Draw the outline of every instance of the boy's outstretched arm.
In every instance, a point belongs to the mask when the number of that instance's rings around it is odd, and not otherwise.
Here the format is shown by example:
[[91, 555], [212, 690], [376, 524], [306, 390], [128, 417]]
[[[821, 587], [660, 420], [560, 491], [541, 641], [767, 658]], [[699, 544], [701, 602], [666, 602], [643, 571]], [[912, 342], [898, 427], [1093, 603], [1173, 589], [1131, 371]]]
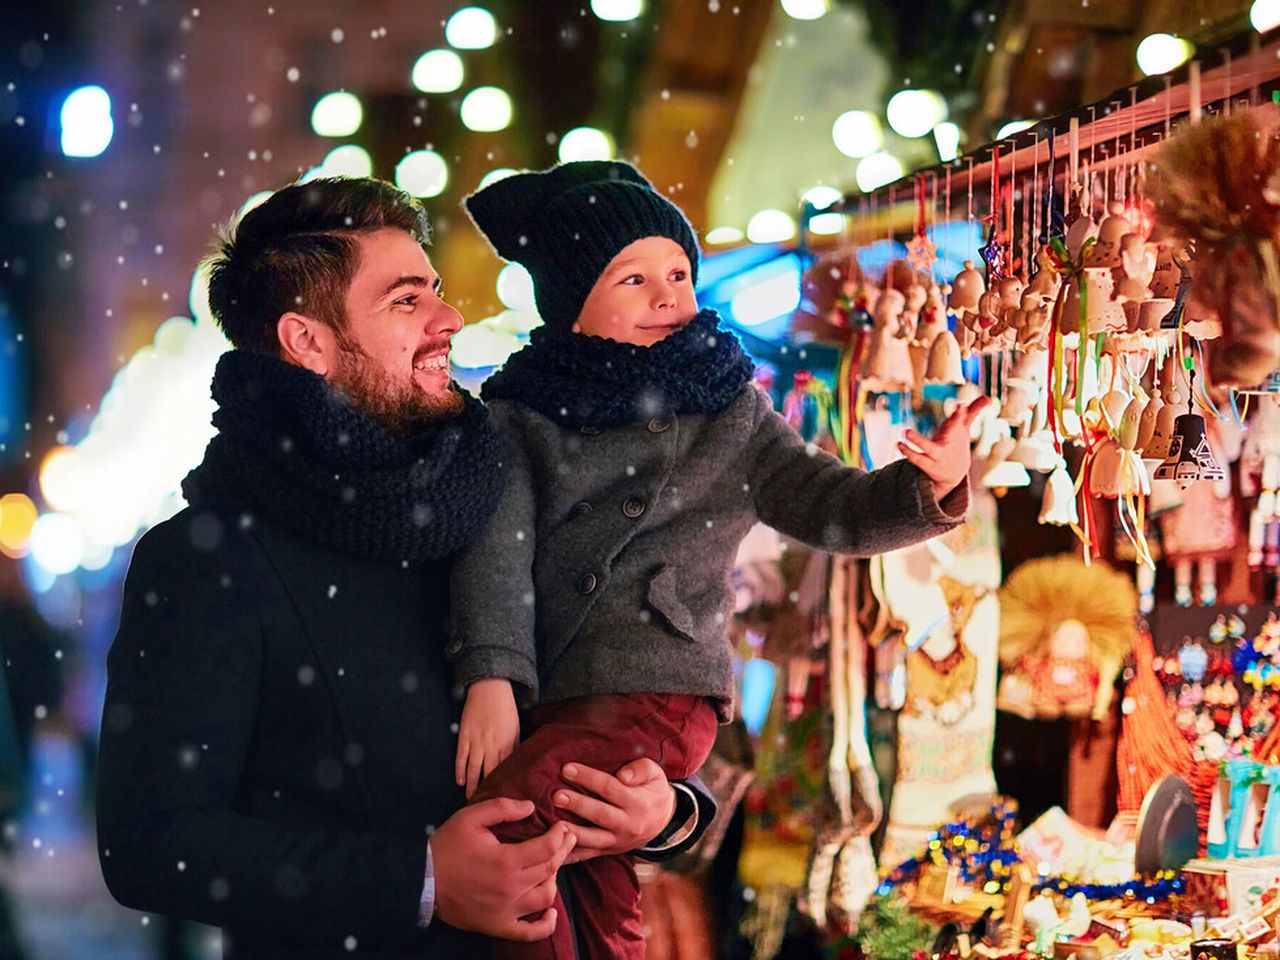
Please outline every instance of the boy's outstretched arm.
[[[942, 534], [963, 522], [968, 506], [969, 445], [967, 420], [981, 411], [982, 405], [971, 405], [948, 420], [930, 447], [911, 451], [913, 456], [868, 473], [846, 465], [813, 444], [807, 444], [785, 420], [774, 411], [767, 397], [760, 396], [751, 454], [750, 487], [760, 521], [817, 549], [860, 556], [869, 556], [907, 547]], [[929, 473], [916, 460], [928, 461]], [[916, 444], [925, 438], [909, 433]]]

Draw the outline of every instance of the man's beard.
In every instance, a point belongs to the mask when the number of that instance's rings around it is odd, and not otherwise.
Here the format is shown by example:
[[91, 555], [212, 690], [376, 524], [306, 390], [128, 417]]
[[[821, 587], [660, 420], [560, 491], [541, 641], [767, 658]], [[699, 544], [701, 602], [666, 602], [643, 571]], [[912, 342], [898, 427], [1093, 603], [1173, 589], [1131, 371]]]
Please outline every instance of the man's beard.
[[456, 415], [463, 409], [464, 397], [455, 385], [450, 384], [446, 393], [438, 395], [428, 394], [411, 382], [399, 382], [390, 377], [369, 354], [346, 335], [338, 333], [338, 366], [330, 380], [332, 386], [346, 396], [351, 404], [377, 422], [392, 435], [406, 436], [432, 421]]

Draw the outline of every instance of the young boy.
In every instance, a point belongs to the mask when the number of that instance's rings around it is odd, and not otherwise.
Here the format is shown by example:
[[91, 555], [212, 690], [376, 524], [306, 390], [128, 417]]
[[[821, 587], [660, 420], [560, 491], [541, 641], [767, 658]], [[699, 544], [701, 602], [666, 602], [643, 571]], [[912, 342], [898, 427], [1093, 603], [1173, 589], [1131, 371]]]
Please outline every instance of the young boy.
[[[561, 766], [570, 758], [612, 770], [641, 755], [656, 758], [670, 780], [694, 774], [711, 748], [718, 722], [732, 718], [733, 672], [725, 625], [733, 604], [728, 579], [740, 540], [758, 519], [819, 549], [864, 555], [902, 548], [961, 524], [968, 504], [969, 426], [982, 401], [948, 418], [934, 442], [909, 432], [903, 460], [869, 474], [856, 470], [804, 443], [751, 384], [753, 364], [713, 311], [699, 311], [694, 292], [700, 249], [685, 216], [626, 162], [580, 162], [508, 177], [467, 198], [466, 209], [500, 255], [529, 269], [543, 325], [483, 388], [494, 420], [508, 445], [506, 491], [486, 531], [454, 567], [450, 654], [467, 694], [458, 737], [457, 776], [473, 800], [505, 795], [534, 801], [537, 811], [528, 823], [498, 835], [511, 842], [545, 829], [559, 815]], [[562, 870], [583, 956], [641, 958], [644, 954], [635, 869], [625, 856], [609, 856]], [[551, 939], [532, 944], [497, 944], [499, 956], [576, 957], [571, 925], [560, 924]], [[517, 694], [531, 709], [527, 739], [518, 746]]]

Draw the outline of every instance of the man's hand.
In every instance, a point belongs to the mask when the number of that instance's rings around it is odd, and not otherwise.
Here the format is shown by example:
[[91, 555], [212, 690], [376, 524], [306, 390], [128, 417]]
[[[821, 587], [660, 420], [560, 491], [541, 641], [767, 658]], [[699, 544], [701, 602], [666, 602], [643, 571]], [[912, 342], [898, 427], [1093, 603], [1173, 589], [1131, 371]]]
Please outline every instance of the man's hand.
[[935, 498], [940, 501], [968, 477], [971, 462], [970, 439], [970, 426], [990, 401], [988, 397], [980, 397], [963, 408], [958, 408], [941, 424], [932, 441], [913, 430], [905, 432], [905, 441], [899, 443], [898, 447], [903, 456], [928, 476], [933, 484]]
[[601, 856], [622, 854], [643, 846], [666, 827], [674, 813], [676, 802], [674, 792], [661, 768], [649, 758], [640, 758], [621, 768], [615, 777], [596, 769], [579, 764], [566, 764], [562, 770], [563, 778], [578, 789], [556, 791], [553, 799], [559, 809], [576, 815], [595, 826], [585, 826], [566, 822], [567, 828], [575, 834], [577, 845], [567, 861], [573, 863]]
[[511, 683], [501, 678], [478, 680], [469, 685], [459, 727], [459, 735], [455, 769], [456, 784], [466, 787], [466, 797], [470, 799], [482, 778], [490, 773], [512, 753], [519, 739], [520, 728], [518, 712]]
[[[502, 844], [488, 828], [501, 823], [523, 820], [533, 812], [533, 803], [500, 797], [463, 808], [447, 820], [431, 837], [436, 899], [435, 916], [454, 927], [508, 940], [531, 941], [547, 938], [556, 930], [556, 910], [550, 909], [556, 895], [556, 873], [577, 842], [564, 823], [556, 823], [543, 835], [520, 843]], [[533, 914], [535, 919], [520, 919]]]

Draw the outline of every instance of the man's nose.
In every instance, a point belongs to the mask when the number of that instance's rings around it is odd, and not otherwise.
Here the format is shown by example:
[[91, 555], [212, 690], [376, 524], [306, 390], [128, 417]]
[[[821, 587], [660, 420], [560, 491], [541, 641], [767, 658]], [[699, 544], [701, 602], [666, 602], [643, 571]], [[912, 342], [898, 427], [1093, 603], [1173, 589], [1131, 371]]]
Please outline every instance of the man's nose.
[[427, 331], [430, 335], [450, 337], [461, 329], [464, 324], [463, 319], [459, 311], [450, 304], [442, 303], [439, 309], [433, 312], [427, 324]]

